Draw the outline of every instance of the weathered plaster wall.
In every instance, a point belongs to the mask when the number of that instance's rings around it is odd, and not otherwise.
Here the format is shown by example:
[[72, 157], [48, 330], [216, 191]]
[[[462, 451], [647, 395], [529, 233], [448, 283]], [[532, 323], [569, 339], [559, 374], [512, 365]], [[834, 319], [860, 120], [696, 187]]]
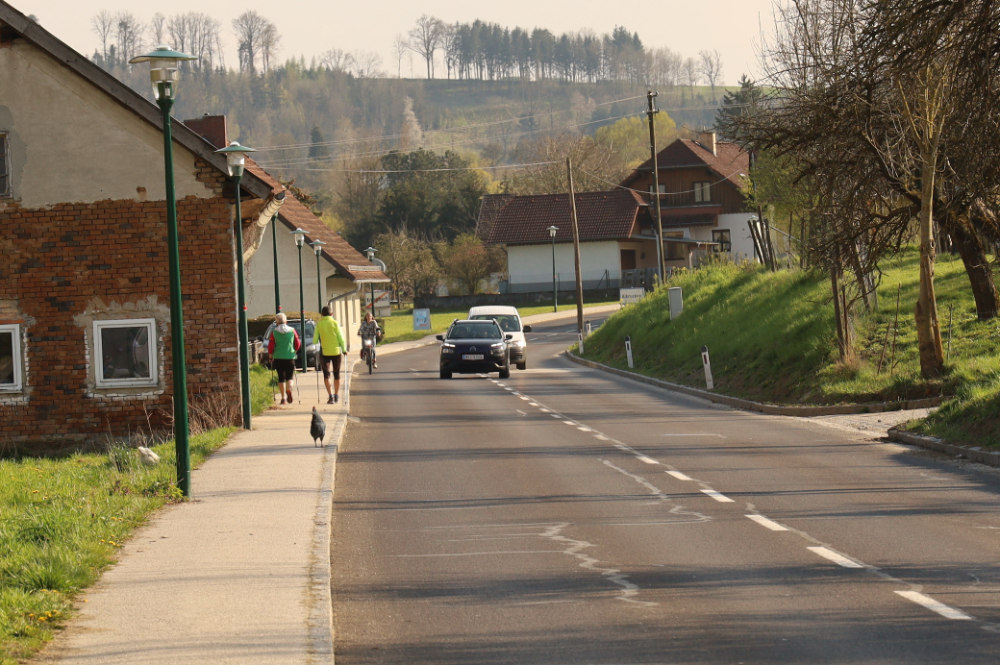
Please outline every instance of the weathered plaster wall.
[[[552, 289], [552, 248], [550, 244], [545, 245], [508, 246], [508, 268], [510, 276], [510, 291], [515, 292], [546, 291]], [[584, 242], [580, 244], [582, 278], [585, 288], [594, 288], [608, 269], [613, 284], [617, 284], [620, 276], [620, 264], [619, 243], [615, 241]], [[560, 290], [575, 290], [574, 248], [572, 243], [555, 243], [555, 262]]]
[[[0, 129], [9, 133], [11, 157], [13, 198], [26, 208], [36, 208], [68, 202], [90, 203], [110, 199], [164, 200], [165, 194], [162, 132], [24, 40], [17, 40], [10, 47], [0, 48]], [[216, 193], [198, 178], [195, 156], [175, 143], [174, 156], [177, 197], [212, 198]]]

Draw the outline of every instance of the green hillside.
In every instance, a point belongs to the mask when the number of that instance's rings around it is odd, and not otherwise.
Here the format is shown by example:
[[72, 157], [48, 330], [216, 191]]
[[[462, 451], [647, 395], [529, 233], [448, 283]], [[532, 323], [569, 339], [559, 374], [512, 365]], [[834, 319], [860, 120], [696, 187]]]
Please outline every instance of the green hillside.
[[[801, 405], [893, 401], [940, 395], [957, 395], [917, 429], [955, 441], [1000, 447], [1000, 326], [997, 321], [979, 322], [963, 265], [957, 257], [941, 255], [935, 276], [943, 337], [947, 345], [950, 307], [953, 311], [951, 354], [945, 377], [931, 381], [921, 379], [912, 311], [918, 289], [917, 254], [912, 248], [887, 267], [880, 287], [878, 308], [872, 313], [855, 316], [855, 358], [844, 363], [838, 358], [835, 324], [828, 277], [816, 271], [767, 272], [753, 265], [718, 264], [673, 277], [665, 286], [610, 318], [585, 345], [585, 358], [626, 369], [624, 337], [630, 334], [637, 372], [697, 388], [705, 385], [700, 353], [702, 345], [709, 346], [716, 392], [769, 403]], [[670, 322], [666, 287], [682, 287], [685, 311]], [[899, 322], [893, 345], [897, 288], [900, 295]]]

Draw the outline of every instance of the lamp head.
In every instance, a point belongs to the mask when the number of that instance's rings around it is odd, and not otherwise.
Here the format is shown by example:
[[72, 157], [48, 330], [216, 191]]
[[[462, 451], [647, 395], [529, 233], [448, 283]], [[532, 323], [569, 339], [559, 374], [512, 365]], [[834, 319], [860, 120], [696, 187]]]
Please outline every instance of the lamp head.
[[159, 45], [152, 52], [132, 58], [129, 62], [133, 64], [144, 62], [150, 62], [150, 78], [152, 85], [155, 100], [167, 99], [171, 100], [175, 98], [179, 77], [178, 62], [186, 60], [197, 60], [197, 57], [175, 51], [171, 47], [164, 45]]
[[369, 261], [372, 262], [374, 259], [374, 255], [377, 251], [376, 249], [370, 246], [365, 250], [364, 250], [366, 254]]
[[294, 236], [295, 244], [300, 248], [304, 245], [306, 232], [300, 228], [298, 228], [290, 234]]
[[559, 230], [557, 226], [552, 226], [548, 227], [548, 231], [550, 236], [550, 238], [554, 239], [558, 230]]
[[228, 147], [215, 151], [226, 156], [228, 165], [229, 175], [233, 177], [241, 177], [245, 167], [245, 156], [248, 153], [257, 151], [251, 147], [242, 146], [237, 142], [233, 140]]
[[317, 239], [309, 244], [314, 250], [317, 257], [319, 257], [322, 252], [322, 248], [326, 243]]

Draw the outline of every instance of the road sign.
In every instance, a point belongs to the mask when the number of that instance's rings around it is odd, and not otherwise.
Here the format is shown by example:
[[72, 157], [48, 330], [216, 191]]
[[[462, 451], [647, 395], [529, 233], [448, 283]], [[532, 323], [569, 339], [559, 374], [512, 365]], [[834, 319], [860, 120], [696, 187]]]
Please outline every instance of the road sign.
[[429, 309], [413, 309], [413, 331], [431, 330], [431, 318]]
[[620, 288], [620, 303], [622, 307], [636, 303], [644, 297], [645, 293], [645, 289], [641, 287], [635, 287], [633, 288]]

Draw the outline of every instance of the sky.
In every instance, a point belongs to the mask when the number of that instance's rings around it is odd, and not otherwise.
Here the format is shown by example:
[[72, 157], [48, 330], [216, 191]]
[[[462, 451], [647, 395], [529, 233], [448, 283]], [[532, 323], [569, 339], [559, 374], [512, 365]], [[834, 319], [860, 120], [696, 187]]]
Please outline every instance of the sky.
[[[237, 62], [230, 20], [247, 9], [255, 10], [275, 23], [282, 38], [279, 60], [303, 55], [307, 61], [330, 49], [375, 51], [382, 57], [383, 69], [395, 76], [396, 62], [391, 49], [396, 34], [406, 35], [423, 13], [450, 23], [471, 22], [476, 19], [509, 27], [546, 28], [556, 34], [587, 29], [599, 34], [610, 33], [618, 24], [639, 35], [646, 47], [667, 47], [685, 57], [696, 57], [701, 50], [718, 50], [722, 57], [724, 82], [733, 86], [744, 72], [753, 78], [760, 69], [757, 53], [763, 33], [773, 31], [773, 0], [660, 0], [646, 4], [576, 0], [506, 0], [478, 3], [467, 0], [377, 0], [365, 2], [333, 2], [329, 0], [306, 0], [219, 2], [215, 0], [174, 0], [169, 3], [145, 3], [123, 0], [6, 0], [21, 12], [35, 15], [46, 29], [81, 53], [91, 55], [100, 42], [91, 28], [91, 18], [103, 9], [113, 13], [127, 9], [146, 23], [157, 10], [168, 16], [191, 11], [205, 12], [222, 22], [226, 64], [231, 67]], [[414, 55], [412, 69], [414, 76], [426, 75], [420, 57]], [[410, 63], [404, 59], [402, 76], [410, 76]]]

